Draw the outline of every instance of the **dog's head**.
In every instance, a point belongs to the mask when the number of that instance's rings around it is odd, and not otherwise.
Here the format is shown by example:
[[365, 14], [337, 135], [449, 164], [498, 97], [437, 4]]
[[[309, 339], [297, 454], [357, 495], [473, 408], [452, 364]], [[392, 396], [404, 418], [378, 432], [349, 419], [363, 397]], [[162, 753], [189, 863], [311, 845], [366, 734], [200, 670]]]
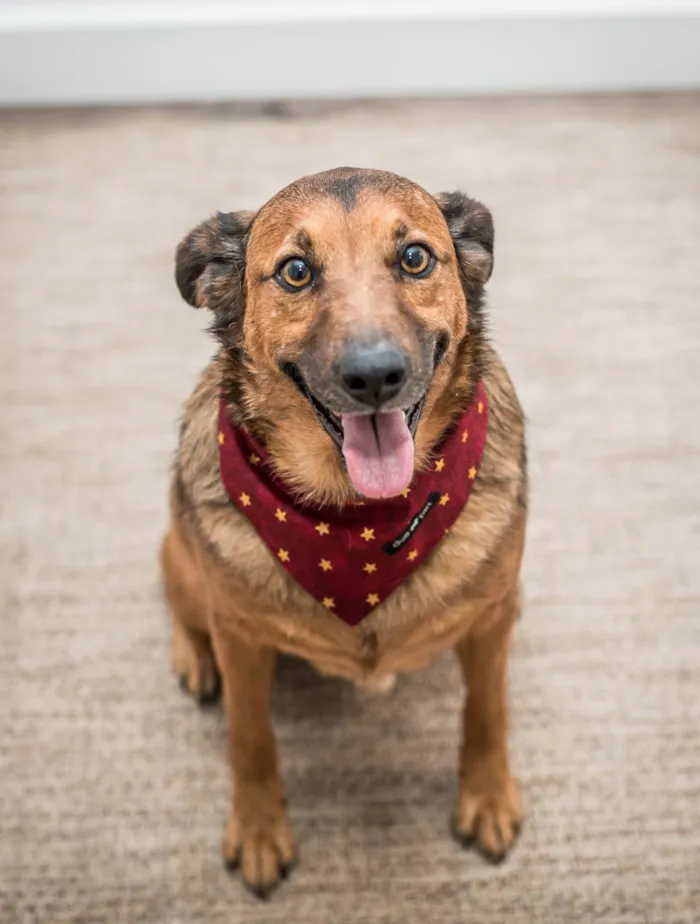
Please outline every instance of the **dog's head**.
[[343, 168], [301, 179], [282, 190], [256, 213], [219, 213], [193, 230], [178, 247], [176, 277], [182, 296], [192, 305], [209, 308], [214, 314], [213, 329], [222, 344], [223, 381], [249, 428], [264, 439], [279, 472], [304, 495], [342, 503], [355, 492], [368, 497], [387, 497], [402, 492], [454, 416], [466, 406], [485, 361], [481, 295], [493, 264], [493, 223], [486, 207], [459, 193], [432, 196], [412, 182], [389, 173]]

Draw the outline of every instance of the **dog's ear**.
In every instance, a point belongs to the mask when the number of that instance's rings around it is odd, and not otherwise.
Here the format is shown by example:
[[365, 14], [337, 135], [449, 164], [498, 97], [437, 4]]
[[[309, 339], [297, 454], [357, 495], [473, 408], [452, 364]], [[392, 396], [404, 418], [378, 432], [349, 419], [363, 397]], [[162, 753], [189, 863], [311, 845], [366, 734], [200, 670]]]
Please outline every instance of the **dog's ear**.
[[469, 292], [475, 290], [477, 294], [490, 277], [493, 267], [494, 228], [491, 213], [483, 204], [459, 192], [436, 194], [435, 199], [444, 216], [453, 240], [463, 278]]
[[229, 213], [219, 212], [193, 229], [183, 240], [177, 248], [175, 278], [182, 297], [191, 305], [198, 308], [208, 308], [214, 312], [217, 320], [228, 317], [230, 324], [242, 318], [245, 305], [245, 287], [244, 280], [247, 237], [255, 212], [242, 211]]

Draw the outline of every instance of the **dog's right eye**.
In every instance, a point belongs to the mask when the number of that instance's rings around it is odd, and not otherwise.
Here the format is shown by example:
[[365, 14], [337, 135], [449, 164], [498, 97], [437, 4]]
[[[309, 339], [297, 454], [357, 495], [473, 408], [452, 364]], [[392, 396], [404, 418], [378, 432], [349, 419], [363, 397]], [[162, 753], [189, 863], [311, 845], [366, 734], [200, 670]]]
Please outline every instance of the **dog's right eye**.
[[279, 284], [284, 288], [290, 291], [296, 291], [306, 287], [312, 282], [313, 276], [311, 268], [305, 260], [301, 258], [296, 257], [285, 260], [279, 267], [276, 274], [276, 278]]

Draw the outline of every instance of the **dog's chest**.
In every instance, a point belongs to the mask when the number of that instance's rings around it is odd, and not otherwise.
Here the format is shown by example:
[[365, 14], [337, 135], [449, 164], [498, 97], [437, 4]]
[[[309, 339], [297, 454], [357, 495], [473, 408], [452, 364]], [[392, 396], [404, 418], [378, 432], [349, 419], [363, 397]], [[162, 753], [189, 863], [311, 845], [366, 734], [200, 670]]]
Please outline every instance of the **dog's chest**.
[[[448, 541], [429, 565], [418, 567], [400, 587], [355, 626], [350, 625], [311, 597], [275, 560], [249, 525], [237, 518], [234, 529], [227, 528], [217, 535], [212, 521], [210, 534], [218, 547], [218, 560], [225, 563], [223, 569], [212, 560], [207, 581], [214, 608], [233, 631], [246, 636], [256, 645], [267, 646], [309, 661], [322, 673], [341, 676], [359, 683], [382, 687], [393, 674], [421, 669], [448, 647], [453, 646], [468, 628], [472, 615], [465, 580], [472, 564], [462, 545]], [[446, 608], [438, 602], [443, 595], [451, 597], [453, 602]], [[459, 604], [454, 603], [458, 589], [463, 591]], [[290, 554], [299, 547], [290, 545]]]
[[[310, 661], [320, 673], [344, 677], [368, 689], [380, 692], [391, 688], [395, 674], [422, 669], [447, 648], [453, 646], [464, 632], [469, 615], [465, 610], [445, 612], [437, 618], [428, 618], [428, 614], [386, 606], [386, 610], [379, 609], [370, 619], [353, 628], [324, 614], [319, 618], [305, 609], [296, 613], [284, 613], [266, 618], [265, 637], [274, 648]], [[260, 623], [256, 632], [260, 638]]]

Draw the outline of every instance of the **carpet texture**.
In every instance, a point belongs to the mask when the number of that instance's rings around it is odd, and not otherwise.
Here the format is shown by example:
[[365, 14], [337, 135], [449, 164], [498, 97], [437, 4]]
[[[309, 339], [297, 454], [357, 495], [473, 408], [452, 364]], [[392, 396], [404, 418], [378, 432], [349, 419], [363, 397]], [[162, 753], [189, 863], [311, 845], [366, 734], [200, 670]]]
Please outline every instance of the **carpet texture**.
[[[510, 924], [692, 924], [700, 919], [700, 102], [699, 96], [560, 100], [491, 100], [253, 109], [228, 108], [0, 115], [0, 429], [0, 920], [5, 924], [152, 924]], [[460, 685], [450, 654], [378, 700], [287, 660], [280, 667], [273, 712], [301, 866], [270, 903], [261, 906], [221, 867], [219, 845], [229, 791], [222, 710], [199, 713], [169, 674], [169, 626], [156, 571], [156, 548], [166, 520], [166, 489], [179, 407], [214, 346], [202, 332], [207, 320], [180, 301], [172, 277], [172, 249], [190, 226], [217, 208], [253, 207], [300, 174], [347, 163], [393, 169], [436, 191], [461, 186], [493, 208], [497, 230], [496, 269], [490, 292], [492, 334], [512, 373], [530, 420], [532, 507], [525, 570], [525, 611], [517, 630], [512, 668], [513, 760], [530, 814], [520, 842], [507, 864], [493, 869], [449, 840], [447, 819], [454, 800]]]

